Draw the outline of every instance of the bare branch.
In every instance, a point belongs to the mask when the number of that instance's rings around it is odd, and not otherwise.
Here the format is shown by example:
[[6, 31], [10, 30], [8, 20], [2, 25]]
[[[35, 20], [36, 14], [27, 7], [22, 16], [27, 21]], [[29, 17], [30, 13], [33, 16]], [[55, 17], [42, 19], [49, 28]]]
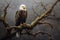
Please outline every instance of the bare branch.
[[38, 23], [37, 22], [44, 18], [44, 16], [51, 13], [54, 7], [59, 1], [57, 0], [53, 5], [48, 8], [48, 10], [43, 13], [42, 14], [42, 15], [36, 18], [31, 24], [31, 26], [35, 27], [34, 26]]
[[49, 39], [50, 40], [52, 40], [53, 39], [51, 34], [49, 33], [43, 32], [45, 31], [41, 31], [34, 33], [29, 32], [31, 31], [26, 30], [26, 33], [22, 33], [22, 35], [27, 34], [32, 36], [35, 37], [39, 34], [43, 34], [41, 35], [47, 34]]
[[40, 1], [42, 2], [33, 1], [36, 3], [38, 3], [37, 8], [39, 5], [40, 4], [42, 6], [45, 11], [46, 9], [46, 8], [43, 2], [42, 1], [42, 0]]
[[49, 38], [49, 40], [52, 40], [52, 35], [49, 33], [47, 33], [43, 31], [40, 31], [36, 33], [33, 33], [34, 35], [35, 36], [39, 34], [43, 34], [41, 35], [47, 34]]
[[5, 18], [7, 14], [7, 8], [9, 7], [9, 3], [7, 3], [7, 6], [3, 9], [3, 13], [0, 18], [0, 21], [2, 21], [6, 28], [7, 27], [9, 26], [5, 19]]
[[47, 10], [44, 4], [42, 3], [44, 2], [40, 2], [42, 7], [43, 7], [43, 9]]
[[39, 20], [38, 24], [42, 25], [40, 24], [48, 24], [53, 30], [53, 28], [52, 24], [45, 22], [40, 22]]
[[4, 20], [0, 19], [0, 20], [4, 25], [5, 27], [9, 27], [9, 24]]
[[38, 16], [39, 16], [37, 12], [36, 12], [33, 7], [32, 5], [32, 9], [35, 15], [36, 14]]
[[7, 5], [3, 10], [3, 14], [1, 16], [3, 21], [4, 19], [5, 21], [5, 18], [7, 14], [7, 9], [9, 6], [9, 2]]
[[[40, 6], [39, 5], [40, 3], [41, 5], [45, 11], [46, 9], [46, 8], [42, 1], [40, 2], [39, 3], [35, 1], [34, 2], [34, 3], [38, 3], [38, 4], [36, 7], [36, 8]], [[35, 10], [32, 5], [32, 9], [35, 15], [36, 14], [38, 16], [40, 16]]]

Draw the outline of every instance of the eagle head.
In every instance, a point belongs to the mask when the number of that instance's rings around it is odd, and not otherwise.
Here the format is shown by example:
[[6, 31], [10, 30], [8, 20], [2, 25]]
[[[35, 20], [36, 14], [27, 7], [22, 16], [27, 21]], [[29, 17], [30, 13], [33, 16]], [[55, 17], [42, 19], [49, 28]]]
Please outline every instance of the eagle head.
[[22, 4], [19, 6], [19, 10], [21, 10], [26, 11], [27, 9], [26, 10], [26, 5]]

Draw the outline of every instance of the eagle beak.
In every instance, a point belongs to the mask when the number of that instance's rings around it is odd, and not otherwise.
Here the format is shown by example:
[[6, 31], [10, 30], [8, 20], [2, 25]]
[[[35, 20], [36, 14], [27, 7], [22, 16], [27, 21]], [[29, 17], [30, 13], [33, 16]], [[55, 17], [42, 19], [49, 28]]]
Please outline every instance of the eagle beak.
[[25, 10], [26, 8], [23, 6], [22, 8]]

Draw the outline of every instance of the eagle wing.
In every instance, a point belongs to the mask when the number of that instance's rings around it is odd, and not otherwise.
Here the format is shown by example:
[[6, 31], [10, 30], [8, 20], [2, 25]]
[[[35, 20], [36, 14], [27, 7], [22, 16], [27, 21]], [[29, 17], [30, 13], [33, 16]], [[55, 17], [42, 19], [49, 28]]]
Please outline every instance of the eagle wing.
[[17, 21], [19, 17], [19, 12], [17, 11], [15, 15], [15, 21]]
[[[18, 10], [15, 15], [15, 21], [17, 21], [20, 16], [20, 12]], [[24, 18], [27, 18], [27, 11], [23, 14]]]
[[16, 25], [19, 25], [21, 23], [25, 23], [26, 21], [27, 15], [27, 11], [22, 11], [24, 12], [18, 11], [17, 11], [15, 15], [15, 19]]

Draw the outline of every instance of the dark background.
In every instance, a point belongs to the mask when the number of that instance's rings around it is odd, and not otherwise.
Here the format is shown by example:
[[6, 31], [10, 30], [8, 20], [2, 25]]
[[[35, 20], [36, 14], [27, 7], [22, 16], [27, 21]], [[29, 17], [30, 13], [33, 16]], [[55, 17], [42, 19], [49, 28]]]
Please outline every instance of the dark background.
[[[0, 16], [3, 12], [3, 8], [7, 5], [7, 2], [11, 4], [10, 5], [7, 10], [7, 14], [6, 19], [7, 23], [8, 23], [12, 26], [13, 25], [14, 27], [15, 21], [15, 14], [18, 9], [20, 5], [20, 4], [24, 4], [27, 5], [28, 16], [26, 22], [26, 23], [30, 23], [29, 24], [34, 20], [35, 20], [36, 16], [37, 18], [39, 14], [40, 15], [44, 12], [46, 11], [43, 6], [42, 7], [40, 2], [42, 2], [46, 8], [47, 10], [49, 5], [50, 6], [57, 0], [0, 0]], [[42, 20], [40, 21], [45, 22], [47, 22], [51, 24], [52, 24], [54, 29], [50, 29], [52, 28], [50, 26], [46, 24], [47, 25], [36, 25], [36, 26], [32, 31], [32, 32], [36, 32], [41, 31], [47, 32], [52, 34], [54, 39], [52, 40], [60, 40], [60, 2], [58, 3], [57, 4], [54, 8], [50, 15]], [[12, 39], [9, 40], [48, 40], [48, 36], [46, 35], [38, 35], [35, 37], [27, 35], [22, 35], [22, 36], [18, 38], [17, 37], [13, 37]], [[5, 31], [4, 26], [0, 20], [0, 38], [4, 36], [5, 35]], [[35, 11], [36, 11], [38, 15], [35, 15], [37, 14], [33, 12], [32, 7], [32, 5]]]

